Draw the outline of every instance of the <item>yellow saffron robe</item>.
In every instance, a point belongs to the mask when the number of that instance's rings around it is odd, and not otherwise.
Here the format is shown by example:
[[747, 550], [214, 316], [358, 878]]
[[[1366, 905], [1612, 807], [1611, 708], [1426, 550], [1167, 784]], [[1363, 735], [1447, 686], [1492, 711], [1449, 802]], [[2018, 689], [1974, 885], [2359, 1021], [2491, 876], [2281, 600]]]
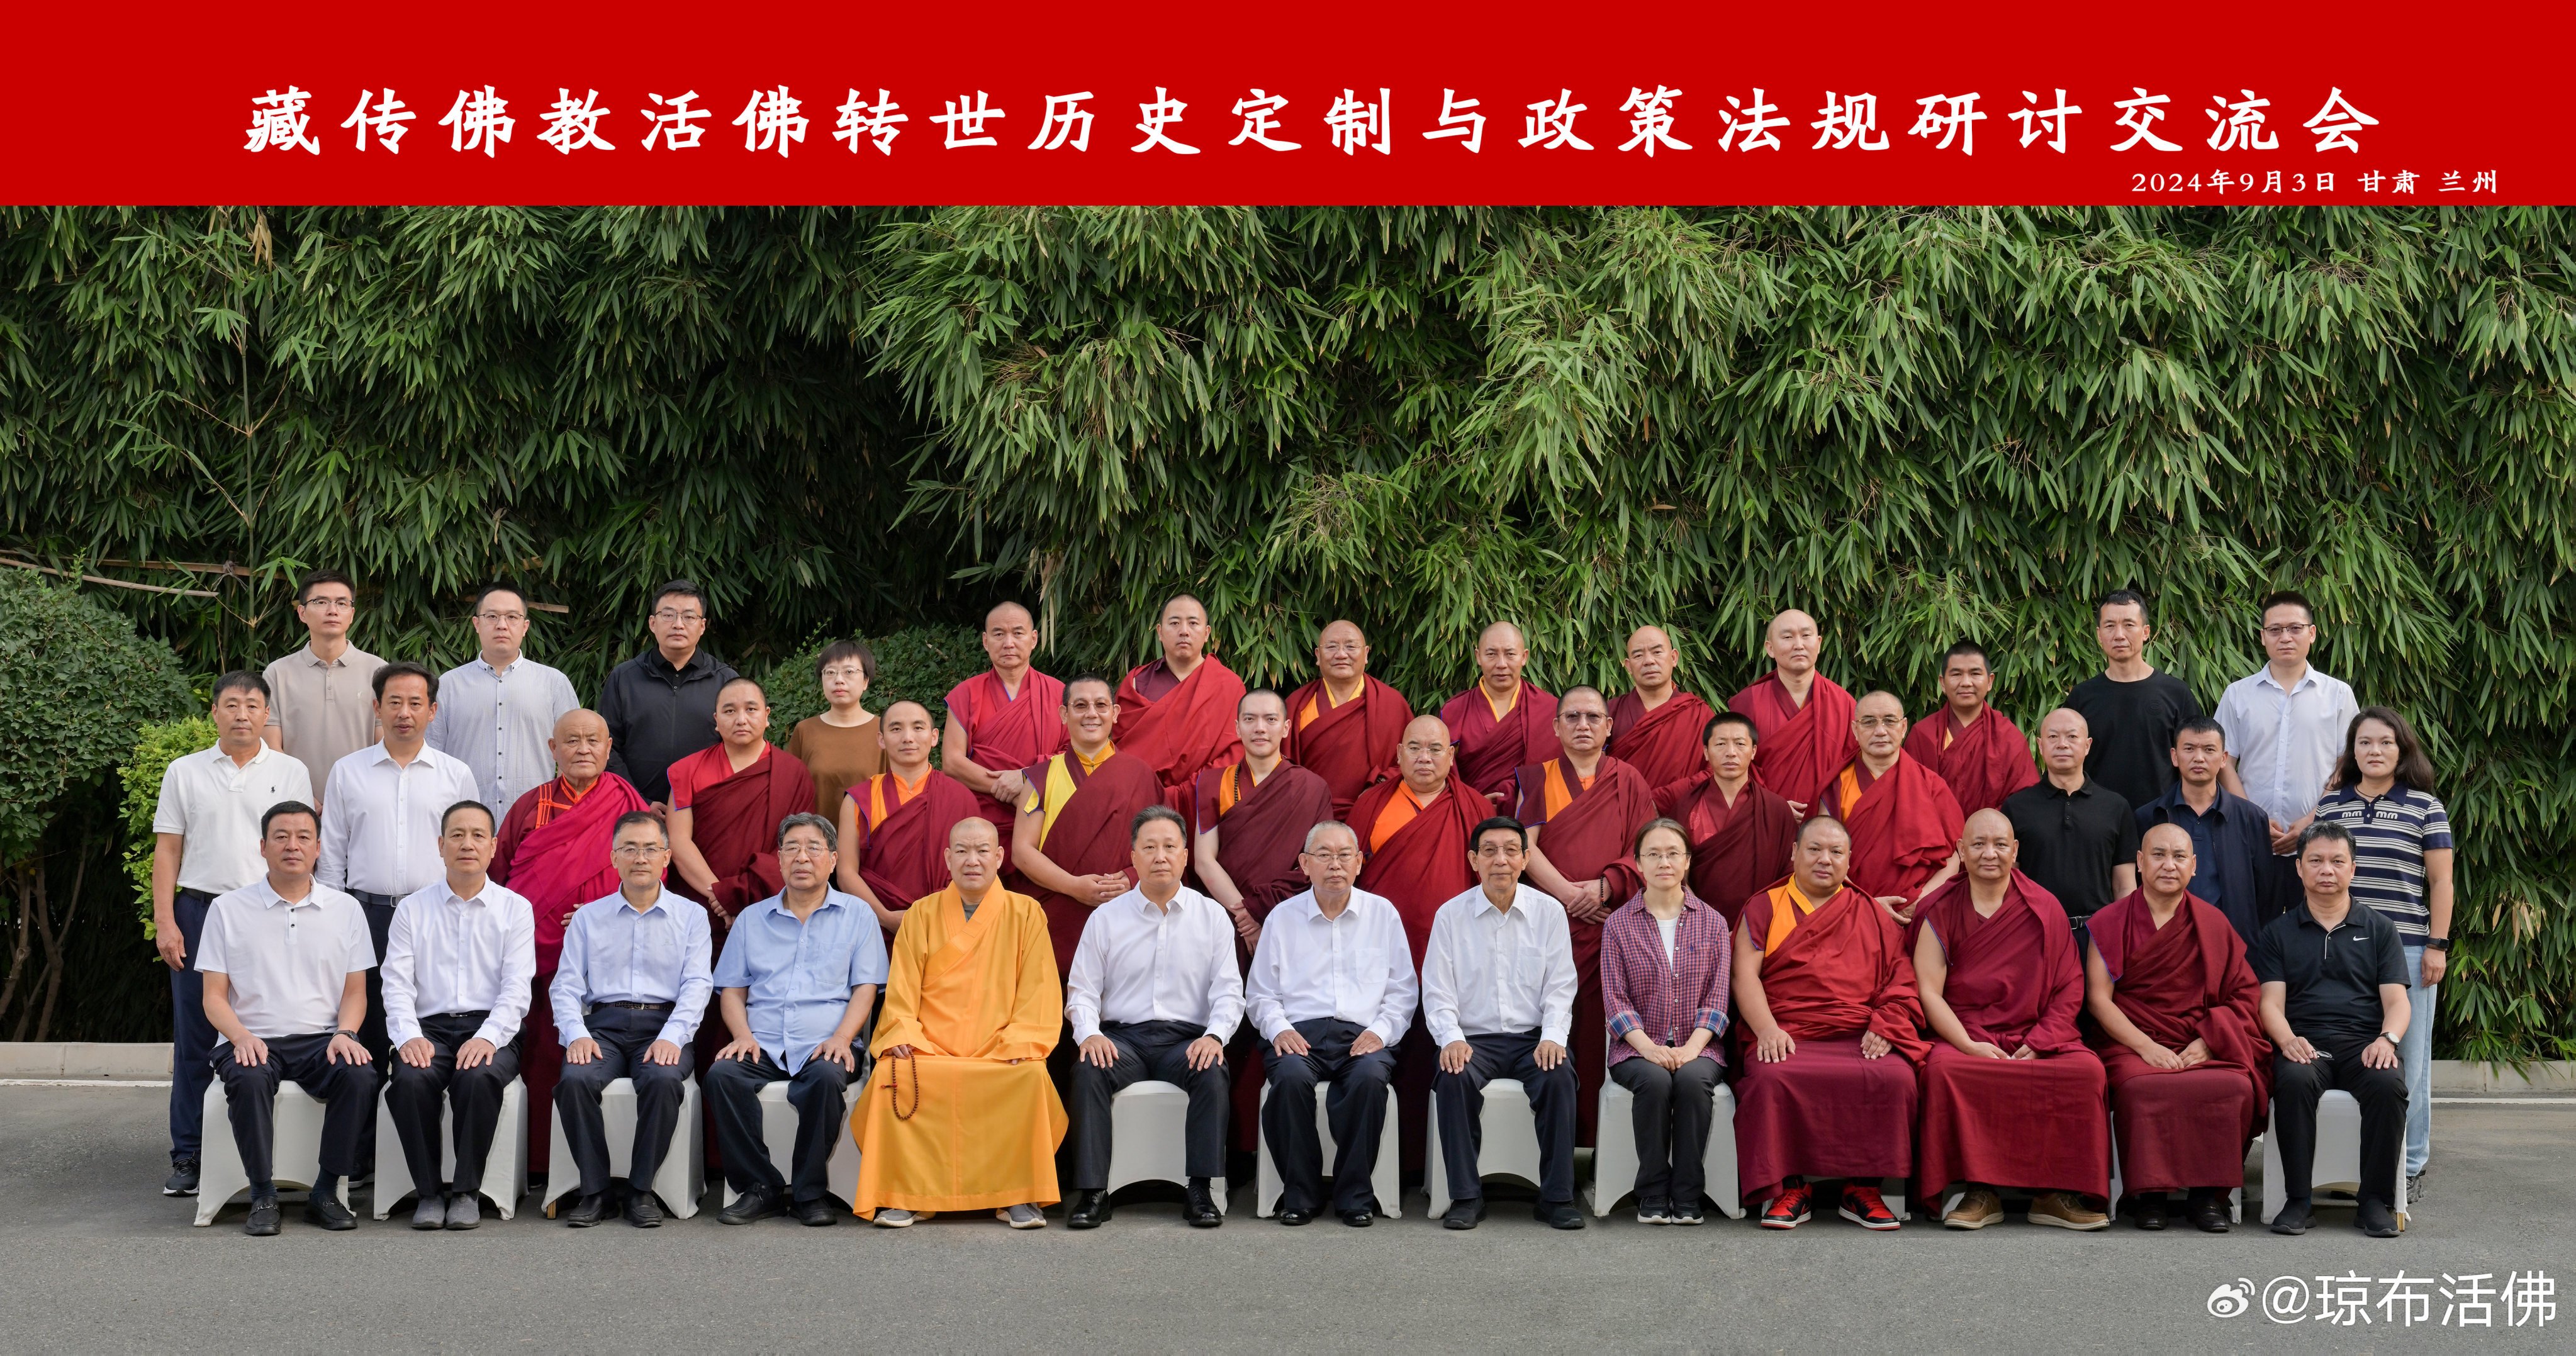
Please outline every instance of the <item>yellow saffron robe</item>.
[[[1045, 913], [1037, 900], [993, 887], [970, 922], [954, 884], [911, 907], [896, 937], [886, 1000], [872, 1045], [876, 1067], [852, 1114], [852, 1134], [862, 1156], [853, 1205], [862, 1218], [889, 1207], [921, 1212], [997, 1209], [1016, 1204], [1052, 1204], [1060, 1199], [1054, 1157], [1069, 1124], [1044, 1063], [1063, 1026], [1063, 999]], [[913, 1046], [913, 1061], [889, 1060], [888, 1049]]]

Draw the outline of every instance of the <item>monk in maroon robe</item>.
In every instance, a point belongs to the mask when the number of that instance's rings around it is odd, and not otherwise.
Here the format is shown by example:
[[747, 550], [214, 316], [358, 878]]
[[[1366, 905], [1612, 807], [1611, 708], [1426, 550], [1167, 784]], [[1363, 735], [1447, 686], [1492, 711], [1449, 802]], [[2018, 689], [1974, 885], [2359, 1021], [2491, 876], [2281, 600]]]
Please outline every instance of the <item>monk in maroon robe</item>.
[[1779, 882], [1788, 872], [1799, 817], [1783, 798], [1752, 781], [1752, 768], [1758, 747], [1758, 734], [1752, 719], [1730, 710], [1711, 715], [1703, 729], [1703, 767], [1691, 777], [1656, 789], [1657, 812], [1683, 824], [1690, 842], [1692, 892], [1722, 913], [1731, 929], [1740, 915], [1745, 900]]
[[[578, 708], [559, 717], [549, 743], [558, 777], [519, 796], [502, 820], [488, 877], [526, 897], [533, 908], [536, 966], [533, 999], [522, 1026], [521, 1074], [530, 1106], [550, 1106], [564, 1051], [553, 1020], [550, 992], [570, 914], [583, 905], [617, 891], [622, 881], [610, 855], [617, 819], [649, 805], [624, 778], [605, 771], [612, 741], [606, 721], [594, 711]], [[546, 1170], [550, 1146], [532, 1135], [528, 1150], [531, 1169]]]
[[1857, 753], [1850, 727], [1855, 705], [1851, 694], [1816, 670], [1822, 640], [1814, 619], [1794, 609], [1775, 616], [1766, 631], [1765, 648], [1774, 664], [1774, 673], [1733, 695], [1728, 707], [1754, 719], [1760, 740], [1754, 778], [1805, 814], [1818, 803], [1828, 783]]
[[1361, 792], [1377, 782], [1394, 778], [1396, 748], [1414, 715], [1406, 699], [1392, 687], [1366, 674], [1370, 648], [1359, 626], [1346, 620], [1337, 620], [1323, 627], [1316, 642], [1317, 679], [1295, 689], [1285, 700], [1290, 720], [1282, 756], [1322, 778], [1332, 792], [1335, 819], [1346, 817]]
[[1662, 787], [1689, 777], [1702, 765], [1701, 735], [1713, 710], [1699, 697], [1676, 686], [1678, 652], [1661, 627], [1641, 627], [1629, 637], [1624, 662], [1634, 687], [1609, 703], [1611, 729], [1605, 751], [1641, 772], [1650, 787]]
[[[1455, 748], [1448, 728], [1435, 716], [1419, 716], [1407, 725], [1397, 751], [1398, 779], [1379, 782], [1363, 792], [1345, 821], [1357, 836], [1365, 859], [1355, 887], [1390, 900], [1404, 923], [1415, 969], [1419, 972], [1438, 907], [1478, 883], [1468, 853], [1474, 826], [1492, 814], [1491, 804], [1455, 773]], [[1427, 1136], [1428, 1098], [1436, 1066], [1436, 1053], [1418, 1012], [1399, 1048], [1395, 1083], [1403, 1169], [1416, 1171], [1422, 1166]]]
[[1065, 976], [1091, 911], [1135, 884], [1130, 845], [1130, 822], [1143, 808], [1162, 803], [1163, 787], [1148, 762], [1118, 750], [1109, 737], [1118, 715], [1115, 694], [1105, 679], [1085, 676], [1067, 684], [1063, 717], [1069, 736], [1069, 748], [1022, 772], [1029, 786], [1015, 823], [1012, 854], [1016, 868], [1030, 881], [1046, 915], [1061, 979]]
[[780, 893], [785, 888], [775, 849], [780, 823], [787, 816], [814, 810], [811, 773], [802, 761], [769, 744], [764, 736], [770, 713], [763, 689], [754, 680], [738, 677], [728, 681], [718, 693], [715, 720], [720, 742], [672, 764], [669, 827], [673, 848], [671, 889], [708, 907], [719, 949], [732, 918], [753, 904]]
[[927, 708], [916, 701], [898, 701], [889, 705], [878, 720], [887, 769], [849, 788], [837, 809], [839, 825], [838, 889], [867, 901], [890, 941], [912, 903], [944, 890], [951, 881], [946, 855], [950, 829], [962, 819], [981, 816], [977, 796], [958, 781], [935, 774], [928, 761], [939, 735]]
[[[952, 688], [944, 699], [947, 715], [942, 745], [941, 772], [977, 795], [979, 812], [994, 824], [1003, 843], [1008, 844], [1019, 803], [1028, 790], [1020, 773], [1064, 748], [1063, 684], [1029, 665], [1038, 638], [1032, 616], [1022, 605], [1006, 601], [987, 612], [981, 641], [992, 667]], [[1005, 876], [1006, 885], [1017, 876], [1013, 871]]]
[[1881, 1196], [1881, 1179], [1911, 1175], [1918, 1065], [1929, 1049], [1919, 1035], [1920, 1007], [1901, 925], [1868, 896], [1845, 886], [1850, 837], [1834, 819], [1814, 819], [1801, 824], [1789, 879], [1744, 903], [1733, 958], [1739, 1063], [1736, 1126], [1742, 1198], [1763, 1204], [1760, 1223], [1765, 1228], [1792, 1229], [1811, 1215], [1814, 1178], [1844, 1178], [1840, 1214], [1865, 1228], [1894, 1229], [1900, 1224]]
[[[1156, 773], [1167, 793], [1187, 792], [1202, 771], [1240, 761], [1243, 752], [1234, 731], [1235, 707], [1247, 689], [1239, 677], [1206, 650], [1211, 634], [1204, 609], [1197, 599], [1182, 594], [1166, 604], [1156, 628], [1163, 658], [1129, 672], [1116, 691], [1118, 714], [1112, 737], [1124, 754], [1144, 760]], [[1181, 795], [1166, 794], [1166, 804], [1180, 805]]]
[[2145, 831], [2139, 858], [2141, 888], [2093, 914], [2086, 924], [2091, 943], [2086, 962], [2090, 1039], [2106, 1066], [2126, 1209], [2142, 1229], [2164, 1227], [2168, 1192], [2185, 1189], [2192, 1224], [2208, 1233], [2228, 1231], [2227, 1192], [2242, 1187], [2245, 1151], [2263, 1125], [2270, 1094], [2272, 1047], [2258, 1023], [2259, 986], [2247, 962], [2245, 946], [2224, 913], [2187, 892], [2196, 868], [2192, 839], [2179, 825], [2160, 824]]
[[2106, 1228], [2109, 1219], [2082, 1199], [2107, 1195], [2110, 1146], [2102, 1063], [2085, 1045], [2077, 1025], [2085, 990], [2071, 925], [2054, 896], [2015, 869], [2017, 850], [2010, 819], [1991, 808], [1969, 818], [1960, 847], [1965, 873], [1925, 897], [1915, 924], [1914, 959], [1923, 1009], [1936, 1040], [1923, 1067], [1916, 1195], [1939, 1206], [1945, 1227], [1977, 1230], [2004, 1217], [1998, 1186], [2034, 1191], [2028, 1222], [2079, 1231]]
[[1609, 725], [1608, 704], [1598, 689], [1577, 685], [1560, 697], [1555, 725], [1560, 748], [1557, 758], [1519, 769], [1517, 815], [1529, 832], [1527, 879], [1565, 906], [1578, 985], [1574, 1009], [1572, 1050], [1578, 1075], [1578, 1145], [1589, 1146], [1596, 1135], [1599, 1085], [1606, 1072], [1606, 1046], [1594, 1037], [1606, 1030], [1599, 963], [1602, 927], [1610, 913], [1639, 895], [1644, 881], [1633, 855], [1637, 834], [1658, 815], [1652, 788], [1635, 768], [1600, 751]]
[[1999, 807], [2006, 796], [2036, 783], [2039, 776], [2027, 738], [2004, 714], [1986, 703], [1995, 679], [1983, 649], [1972, 642], [1959, 642], [1945, 655], [1942, 684], [1946, 705], [1917, 721], [1904, 739], [1903, 752], [1942, 777], [1964, 813]]
[[1522, 678], [1529, 656], [1527, 641], [1516, 624], [1497, 621], [1480, 636], [1478, 652], [1479, 684], [1447, 701], [1439, 717], [1457, 743], [1457, 769], [1462, 779], [1486, 797], [1492, 813], [1506, 813], [1516, 790], [1515, 777], [1520, 767], [1554, 758], [1559, 748], [1554, 734], [1555, 698]]
[[1917, 899], [1956, 876], [1958, 845], [1965, 817], [1939, 776], [1904, 754], [1900, 746], [1907, 723], [1901, 703], [1891, 692], [1873, 691], [1857, 702], [1853, 730], [1860, 751], [1827, 786], [1811, 815], [1830, 815], [1843, 821], [1852, 839], [1850, 883], [1879, 899], [1901, 920], [1912, 919]]

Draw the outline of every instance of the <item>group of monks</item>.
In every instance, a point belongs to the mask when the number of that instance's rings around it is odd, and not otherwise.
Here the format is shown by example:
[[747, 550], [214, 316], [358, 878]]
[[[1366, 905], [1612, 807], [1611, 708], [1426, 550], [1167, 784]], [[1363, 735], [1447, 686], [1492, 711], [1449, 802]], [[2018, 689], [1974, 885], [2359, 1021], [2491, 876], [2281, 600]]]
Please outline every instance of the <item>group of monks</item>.
[[[1476, 684], [1427, 715], [1369, 672], [1368, 638], [1348, 620], [1320, 629], [1314, 679], [1286, 694], [1253, 690], [1213, 652], [1206, 609], [1183, 595], [1157, 617], [1160, 657], [1117, 680], [1037, 673], [1030, 614], [1006, 603], [985, 619], [990, 668], [949, 693], [944, 728], [917, 702], [883, 712], [886, 771], [851, 787], [842, 806], [839, 888], [867, 900], [893, 938], [891, 976], [871, 1047], [879, 1059], [852, 1119], [862, 1155], [859, 1209], [980, 1210], [1056, 1199], [1053, 1157], [1064, 1131], [1063, 983], [1091, 910], [1136, 886], [1129, 834], [1140, 810], [1166, 805], [1190, 827], [1193, 880], [1231, 915], [1246, 963], [1271, 908], [1309, 888], [1297, 855], [1318, 822], [1347, 824], [1366, 856], [1355, 886], [1395, 905], [1419, 969], [1438, 907], [1477, 886], [1470, 849], [1479, 822], [1508, 815], [1529, 830], [1527, 882], [1565, 905], [1579, 978], [1572, 1047], [1580, 1082], [1578, 1143], [1593, 1143], [1606, 1045], [1599, 958], [1603, 921], [1642, 888], [1633, 846], [1647, 822], [1668, 817], [1687, 829], [1690, 891], [1735, 929], [1731, 1049], [1741, 1194], [1772, 1228], [1807, 1220], [1818, 1183], [1842, 1182], [1841, 1214], [1870, 1228], [1896, 1227], [1881, 1188], [1892, 1177], [1961, 1229], [2001, 1217], [2000, 1190], [2031, 1194], [2034, 1223], [2101, 1228], [2116, 1126], [2128, 1194], [2189, 1191], [2194, 1223], [2218, 1230], [2266, 1101], [2269, 1061], [2244, 944], [2217, 911], [2189, 896], [2191, 841], [2177, 828], [2147, 834], [2138, 889], [2076, 931], [2053, 896], [2016, 870], [2012, 824], [1994, 806], [2036, 778], [2027, 741], [1999, 712], [1953, 702], [1912, 725], [1893, 693], [1851, 694], [1817, 669], [1824, 637], [1806, 613], [1784, 611], [1765, 631], [1772, 671], [1716, 708], [1680, 686], [1677, 648], [1651, 625], [1627, 640], [1628, 692], [1544, 691], [1524, 676], [1531, 652], [1519, 627], [1498, 622], [1478, 639]], [[762, 741], [767, 715], [757, 685], [738, 680], [719, 696], [716, 745], [688, 809], [673, 809], [674, 888], [731, 909], [776, 892], [775, 826], [810, 806], [811, 780]], [[522, 837], [513, 888], [586, 901], [615, 888], [605, 853], [580, 850], [627, 802], [504, 827]], [[1419, 1019], [1398, 1048], [1397, 1103], [1404, 1165], [1422, 1163], [1434, 1052]], [[1231, 1048], [1237, 1149], [1253, 1148], [1262, 1058], [1248, 1033]], [[566, 768], [598, 777], [575, 738]]]

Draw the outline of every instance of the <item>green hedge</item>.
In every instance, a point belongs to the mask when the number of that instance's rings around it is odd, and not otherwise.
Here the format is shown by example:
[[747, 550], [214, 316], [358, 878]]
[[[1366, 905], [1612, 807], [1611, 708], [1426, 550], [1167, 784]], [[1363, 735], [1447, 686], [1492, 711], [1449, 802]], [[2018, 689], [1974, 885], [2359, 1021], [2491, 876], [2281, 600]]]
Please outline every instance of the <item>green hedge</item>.
[[[866, 641], [876, 661], [876, 676], [861, 704], [868, 710], [881, 713], [896, 701], [911, 700], [927, 706], [935, 722], [945, 724], [945, 693], [988, 666], [976, 631], [968, 627], [914, 627]], [[773, 709], [769, 738], [784, 746], [797, 722], [826, 708], [816, 672], [816, 658], [833, 638], [815, 639], [759, 676]]]

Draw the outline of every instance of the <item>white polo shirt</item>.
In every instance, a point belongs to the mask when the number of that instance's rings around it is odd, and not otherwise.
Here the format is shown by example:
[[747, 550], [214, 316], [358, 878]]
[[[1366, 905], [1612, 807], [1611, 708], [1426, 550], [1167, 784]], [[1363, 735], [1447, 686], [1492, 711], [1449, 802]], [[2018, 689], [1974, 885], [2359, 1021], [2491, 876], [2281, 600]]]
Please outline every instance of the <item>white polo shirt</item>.
[[264, 874], [251, 884], [218, 897], [210, 906], [199, 946], [198, 971], [228, 976], [230, 1002], [247, 1031], [263, 1040], [327, 1033], [336, 1027], [346, 976], [372, 968], [377, 960], [365, 914], [350, 896], [316, 882], [302, 901], [285, 902]]
[[298, 760], [263, 743], [248, 764], [238, 765], [219, 745], [174, 759], [164, 770], [153, 823], [153, 832], [184, 837], [177, 888], [219, 895], [260, 879], [267, 870], [258, 850], [260, 817], [271, 807], [283, 801], [315, 802], [309, 770]]

